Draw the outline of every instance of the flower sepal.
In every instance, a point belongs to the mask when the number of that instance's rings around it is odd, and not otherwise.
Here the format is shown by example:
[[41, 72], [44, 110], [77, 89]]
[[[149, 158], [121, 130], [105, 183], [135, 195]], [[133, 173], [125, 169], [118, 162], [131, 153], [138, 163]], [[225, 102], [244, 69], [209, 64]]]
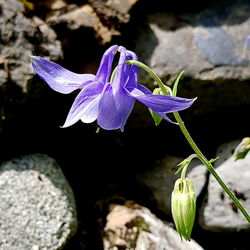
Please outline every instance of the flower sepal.
[[[149, 111], [155, 123], [155, 126], [158, 126], [161, 122], [163, 118], [157, 114], [151, 109], [149, 107]], [[164, 95], [164, 94], [161, 88], [158, 87], [154, 89], [152, 93], [154, 95]], [[164, 86], [165, 88], [168, 94], [168, 95], [172, 95], [172, 91], [171, 88], [165, 85]]]

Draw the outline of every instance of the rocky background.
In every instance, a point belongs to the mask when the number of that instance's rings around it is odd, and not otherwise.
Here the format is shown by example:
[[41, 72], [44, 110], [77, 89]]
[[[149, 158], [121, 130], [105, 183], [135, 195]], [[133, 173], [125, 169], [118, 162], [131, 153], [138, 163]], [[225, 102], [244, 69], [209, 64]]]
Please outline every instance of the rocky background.
[[[95, 74], [103, 52], [112, 44], [120, 44], [136, 52], [140, 60], [150, 66], [170, 87], [178, 72], [185, 70], [178, 92], [179, 97], [198, 98], [193, 107], [180, 113], [194, 139], [208, 158], [221, 157], [215, 163], [218, 172], [250, 213], [250, 155], [243, 160], [234, 161], [232, 153], [243, 137], [249, 136], [250, 80], [250, 43], [247, 39], [250, 34], [250, 0], [193, 1], [95, 0], [0, 0], [0, 196], [0, 250], [53, 249], [79, 250], [124, 249], [149, 250], [178, 249], [208, 249], [245, 250], [249, 249], [250, 226], [227, 196], [199, 162], [193, 162], [188, 175], [194, 182], [198, 199], [195, 225], [191, 242], [181, 241], [174, 227], [170, 211], [170, 197], [176, 176], [177, 165], [192, 152], [177, 126], [163, 122], [156, 128], [146, 108], [137, 104], [126, 125], [124, 132], [102, 130], [96, 134], [97, 124], [77, 124], [69, 128], [61, 129], [67, 114], [76, 94], [64, 95], [52, 91], [31, 69], [29, 55], [41, 56], [54, 61], [75, 72]], [[144, 72], [140, 72], [140, 82], [153, 89], [154, 83]]]

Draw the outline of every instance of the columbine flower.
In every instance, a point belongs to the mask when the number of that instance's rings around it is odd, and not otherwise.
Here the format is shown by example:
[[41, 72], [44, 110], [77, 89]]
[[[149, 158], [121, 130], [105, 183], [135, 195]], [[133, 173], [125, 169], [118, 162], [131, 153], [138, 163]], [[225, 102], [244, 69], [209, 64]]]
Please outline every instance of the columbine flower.
[[[105, 52], [102, 58], [98, 71], [96, 75], [88, 74], [78, 74], [71, 72], [57, 64], [36, 56], [32, 56], [32, 65], [34, 70], [51, 88], [60, 93], [67, 94], [77, 89], [81, 89], [74, 102], [70, 110], [65, 123], [62, 127], [68, 127], [80, 120], [85, 123], [90, 123], [96, 120], [100, 127], [107, 130], [121, 129], [123, 131], [127, 119], [131, 112], [136, 99], [166, 120], [170, 121], [165, 114], [185, 109], [192, 105], [194, 99], [189, 99], [160, 95], [153, 95], [151, 91], [137, 82], [137, 77], [138, 67], [134, 65], [129, 65], [125, 63], [128, 60], [137, 60], [137, 56], [131, 51], [127, 50], [121, 46], [114, 45]], [[119, 50], [120, 54], [119, 61], [113, 79], [111, 79], [111, 73], [114, 56]]]

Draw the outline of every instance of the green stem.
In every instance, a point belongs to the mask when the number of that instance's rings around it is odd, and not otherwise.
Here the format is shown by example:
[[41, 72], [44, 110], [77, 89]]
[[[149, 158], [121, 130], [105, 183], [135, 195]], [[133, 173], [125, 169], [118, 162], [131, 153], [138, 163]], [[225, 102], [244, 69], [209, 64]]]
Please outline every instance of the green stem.
[[250, 224], [250, 217], [247, 211], [246, 210], [237, 198], [232, 192], [226, 184], [224, 183], [215, 170], [212, 165], [206, 158], [202, 153], [198, 147], [193, 140], [185, 126], [178, 112], [175, 112], [174, 115], [176, 120], [179, 125], [182, 132], [190, 145], [194, 151], [201, 162], [206, 166], [208, 170], [213, 176], [217, 181], [223, 189], [228, 195]]
[[[200, 161], [206, 166], [208, 170], [214, 177], [223, 189], [228, 195], [250, 224], [250, 217], [246, 210], [239, 201], [226, 184], [224, 183], [215, 170], [212, 165], [206, 158], [200, 150], [192, 138], [187, 129], [178, 112], [173, 112], [174, 116], [183, 134], [191, 147], [196, 154]], [[162, 81], [161, 80], [149, 67], [142, 63], [137, 61], [130, 60], [125, 63], [129, 64], [133, 64], [138, 66], [145, 70], [157, 83], [165, 95], [168, 95], [168, 92], [165, 87]], [[182, 175], [185, 176], [185, 170]]]
[[160, 78], [146, 65], [138, 61], [130, 60], [126, 61], [127, 64], [131, 64], [136, 65], [143, 69], [144, 70], [156, 81], [158, 85], [161, 89], [162, 91], [165, 95], [169, 95], [169, 94]]
[[188, 164], [186, 165], [185, 166], [182, 170], [181, 175], [181, 179], [185, 179], [187, 167], [188, 167]]

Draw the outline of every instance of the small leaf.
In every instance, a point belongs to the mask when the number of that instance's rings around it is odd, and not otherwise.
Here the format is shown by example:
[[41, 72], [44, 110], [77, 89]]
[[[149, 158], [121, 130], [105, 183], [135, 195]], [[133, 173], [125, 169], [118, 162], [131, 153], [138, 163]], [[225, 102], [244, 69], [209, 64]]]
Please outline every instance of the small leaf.
[[[162, 120], [163, 118], [156, 114], [153, 110], [149, 109], [149, 111], [154, 121], [156, 126], [158, 126]], [[162, 92], [161, 88], [156, 88], [153, 90], [153, 94], [156, 95], [164, 95], [163, 90]], [[168, 93], [170, 88], [169, 87], [164, 85], [164, 86], [167, 91]]]
[[153, 111], [150, 109], [149, 110], [151, 115], [154, 121], [156, 126], [158, 126], [162, 120], [163, 118], [158, 115]]
[[177, 92], [178, 84], [184, 72], [183, 70], [181, 73], [180, 72], [176, 79], [173, 86], [173, 96], [176, 96], [177, 94]]
[[207, 162], [211, 164], [213, 163], [220, 158], [218, 157], [211, 159]]

